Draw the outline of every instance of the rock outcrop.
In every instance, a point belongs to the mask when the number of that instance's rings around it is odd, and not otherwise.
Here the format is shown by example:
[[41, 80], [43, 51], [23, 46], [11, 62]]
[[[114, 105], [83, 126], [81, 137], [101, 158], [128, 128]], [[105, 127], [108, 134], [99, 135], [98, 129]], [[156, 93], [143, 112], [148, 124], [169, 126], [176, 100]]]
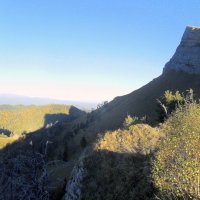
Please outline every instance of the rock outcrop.
[[87, 170], [85, 168], [83, 160], [86, 153], [86, 151], [84, 151], [78, 162], [73, 169], [71, 174], [71, 178], [66, 186], [66, 190], [64, 200], [81, 200], [82, 192], [82, 184], [83, 180], [87, 175]]
[[200, 74], [200, 27], [188, 26], [187, 26], [182, 38], [181, 42], [172, 58], [170, 60], [165, 66], [162, 73], [166, 73], [172, 70], [184, 72], [191, 74]]

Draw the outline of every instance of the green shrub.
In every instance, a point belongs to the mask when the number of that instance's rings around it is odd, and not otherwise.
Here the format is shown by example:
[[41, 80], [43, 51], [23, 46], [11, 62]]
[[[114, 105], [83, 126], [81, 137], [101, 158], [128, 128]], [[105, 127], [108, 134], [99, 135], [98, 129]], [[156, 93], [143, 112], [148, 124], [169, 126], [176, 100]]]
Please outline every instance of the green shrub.
[[200, 105], [194, 102], [185, 105], [177, 109], [169, 119], [163, 124], [161, 128], [161, 132], [166, 135], [166, 137], [161, 144], [158, 152], [153, 163], [153, 178], [155, 186], [159, 189], [161, 194], [163, 195], [179, 197], [185, 199], [200, 199]]
[[132, 117], [129, 115], [128, 114], [124, 121], [123, 125], [125, 129], [129, 129], [129, 127], [135, 124], [136, 124], [136, 123], [138, 119], [137, 117]]

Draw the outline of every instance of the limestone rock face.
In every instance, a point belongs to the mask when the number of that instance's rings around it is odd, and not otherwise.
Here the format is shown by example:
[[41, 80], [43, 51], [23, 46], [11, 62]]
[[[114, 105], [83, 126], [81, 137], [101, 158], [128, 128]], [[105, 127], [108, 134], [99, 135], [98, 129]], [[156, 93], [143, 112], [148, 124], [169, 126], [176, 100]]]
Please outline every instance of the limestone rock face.
[[182, 39], [175, 53], [168, 63], [167, 62], [163, 70], [163, 73], [165, 73], [172, 70], [185, 72], [191, 74], [200, 74], [200, 27], [187, 26], [182, 38]]

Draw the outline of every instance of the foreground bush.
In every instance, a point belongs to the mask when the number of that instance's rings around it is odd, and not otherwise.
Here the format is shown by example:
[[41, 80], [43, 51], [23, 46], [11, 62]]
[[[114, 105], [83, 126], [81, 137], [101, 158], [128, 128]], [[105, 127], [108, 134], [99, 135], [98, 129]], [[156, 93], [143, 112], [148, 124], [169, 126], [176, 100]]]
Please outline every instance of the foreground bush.
[[166, 123], [162, 126], [161, 131], [166, 135], [166, 139], [162, 143], [154, 161], [153, 166], [153, 178], [155, 186], [159, 189], [163, 200], [165, 196], [175, 199], [179, 198], [184, 199], [200, 199], [200, 105], [195, 103], [190, 103], [192, 104], [187, 104], [177, 109], [175, 113], [168, 119]]
[[153, 193], [153, 189], [150, 178], [150, 167], [151, 153], [154, 149], [159, 138], [157, 130], [147, 125], [138, 124], [138, 125], [131, 126], [129, 130], [119, 130], [111, 132], [107, 132], [99, 141], [96, 145], [94, 151], [84, 159], [84, 166], [87, 171], [87, 175], [84, 179], [82, 185], [82, 199], [93, 200], [128, 200], [151, 199]]

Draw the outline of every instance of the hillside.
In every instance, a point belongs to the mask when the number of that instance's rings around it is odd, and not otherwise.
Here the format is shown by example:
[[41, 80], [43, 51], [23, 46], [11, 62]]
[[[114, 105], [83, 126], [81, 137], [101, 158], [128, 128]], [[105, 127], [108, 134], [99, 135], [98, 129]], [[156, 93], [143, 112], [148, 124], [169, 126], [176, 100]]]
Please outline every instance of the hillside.
[[65, 200], [76, 200], [81, 199], [94, 200], [98, 199], [103, 200], [133, 200], [168, 200], [187, 200], [191, 199], [196, 200], [200, 198], [199, 188], [200, 189], [199, 181], [200, 153], [199, 145], [200, 139], [200, 104], [192, 100], [176, 109], [168, 119], [158, 127], [154, 128], [146, 124], [140, 124], [132, 125], [126, 128], [120, 129], [113, 131], [108, 131], [100, 135], [95, 145], [91, 148], [86, 149], [80, 158], [78, 163], [72, 172], [71, 178], [66, 187]]
[[[180, 108], [170, 119], [171, 133], [165, 123], [159, 128], [158, 104], [156, 100], [162, 97], [165, 91], [169, 90], [173, 92], [178, 91], [185, 94], [188, 89], [192, 88], [195, 95], [195, 99], [199, 99], [200, 95], [200, 76], [199, 71], [200, 67], [199, 62], [200, 42], [200, 28], [187, 27], [180, 44], [171, 60], [166, 65], [162, 75], [156, 78], [146, 85], [131, 93], [121, 97], [117, 97], [112, 101], [104, 105], [100, 108], [92, 112], [88, 117], [90, 121], [89, 125], [84, 132], [88, 141], [93, 142], [96, 137], [95, 133], [99, 133], [100, 138], [96, 143], [93, 149], [87, 149], [80, 157], [79, 161], [72, 172], [71, 178], [66, 187], [65, 200], [88, 199], [155, 199], [156, 192], [160, 195], [157, 199], [195, 199], [199, 194], [199, 184], [195, 185], [195, 181], [200, 174], [192, 175], [192, 170], [199, 166], [199, 161], [190, 162], [190, 156], [184, 157], [186, 151], [188, 155], [199, 154], [199, 150], [198, 145], [190, 149], [184, 149], [180, 141], [181, 150], [176, 162], [176, 167], [173, 163], [168, 162], [166, 166], [163, 160], [168, 160], [167, 156], [171, 154], [165, 156], [164, 151], [161, 150], [163, 158], [161, 164], [158, 156], [159, 163], [154, 164], [158, 167], [166, 168], [166, 172], [151, 171], [151, 161], [158, 149], [162, 149], [160, 145], [160, 141], [165, 134], [172, 134], [166, 148], [173, 149], [174, 156], [178, 150], [175, 143], [171, 146], [171, 138], [179, 141], [176, 136], [176, 132], [180, 134], [184, 132], [183, 140], [189, 146], [185, 137], [196, 145], [199, 141], [199, 120], [198, 104], [193, 110], [193, 105]], [[115, 130], [123, 127], [124, 120], [128, 114], [132, 116], [142, 117], [146, 116], [145, 123], [156, 126], [156, 130], [144, 125], [137, 125], [129, 131], [123, 129]], [[187, 191], [180, 190], [177, 180], [173, 180], [179, 170], [183, 186], [187, 181]], [[193, 128], [192, 120], [194, 120], [197, 128], [190, 138], [190, 133]], [[167, 183], [171, 168], [168, 168], [168, 164], [174, 171], [170, 178], [171, 183]], [[155, 175], [156, 179], [150, 180], [153, 172]], [[185, 178], [185, 171], [181, 169], [187, 170], [188, 176]], [[191, 189], [190, 185], [192, 182], [195, 188]], [[164, 174], [165, 183], [163, 183], [162, 174]], [[179, 167], [179, 160], [183, 166]], [[178, 123], [175, 122], [178, 115]], [[186, 121], [182, 121], [185, 115]], [[178, 124], [179, 129], [175, 129]], [[151, 142], [153, 137], [154, 144]], [[172, 161], [176, 158], [172, 157]], [[175, 178], [179, 179], [179, 175]], [[146, 144], [150, 145], [147, 148]]]
[[157, 110], [158, 106], [156, 99], [160, 98], [166, 90], [184, 92], [190, 88], [193, 88], [196, 97], [200, 97], [200, 75], [197, 74], [193, 75], [186, 73], [182, 72], [170, 71], [170, 72], [163, 74], [146, 85], [135, 91], [131, 93], [121, 97], [117, 97], [112, 101], [99, 110], [98, 117], [101, 119], [96, 123], [100, 130], [107, 130], [119, 128], [122, 124], [127, 114], [140, 117], [147, 116], [147, 122], [156, 126], [158, 118], [156, 110]]
[[[7, 105], [0, 105], [0, 133], [2, 134], [0, 140], [1, 146], [5, 145], [7, 140], [9, 142], [16, 139], [23, 134], [26, 133], [32, 132], [39, 129], [43, 127], [50, 126], [58, 122], [68, 122], [73, 120], [85, 114], [84, 113], [84, 112], [76, 108], [77, 107], [62, 105], [57, 105], [35, 106], [36, 105], [29, 106], [25, 106], [19, 105], [15, 106]], [[5, 137], [8, 136], [9, 138]]]
[[[153, 196], [153, 189], [150, 183], [150, 168], [151, 152], [153, 152], [156, 146], [160, 136], [157, 130], [147, 125], [141, 124], [130, 126], [130, 130], [121, 129], [111, 132], [107, 132], [100, 137], [93, 150], [93, 151], [90, 150], [82, 157], [77, 170], [72, 173], [73, 179], [70, 180], [66, 189], [66, 193], [65, 200], [72, 200], [74, 195], [78, 199], [84, 199], [91, 200], [102, 199], [110, 200], [114, 199], [125, 200], [129, 200], [151, 199]], [[81, 191], [80, 196], [76, 191], [79, 189]]]

